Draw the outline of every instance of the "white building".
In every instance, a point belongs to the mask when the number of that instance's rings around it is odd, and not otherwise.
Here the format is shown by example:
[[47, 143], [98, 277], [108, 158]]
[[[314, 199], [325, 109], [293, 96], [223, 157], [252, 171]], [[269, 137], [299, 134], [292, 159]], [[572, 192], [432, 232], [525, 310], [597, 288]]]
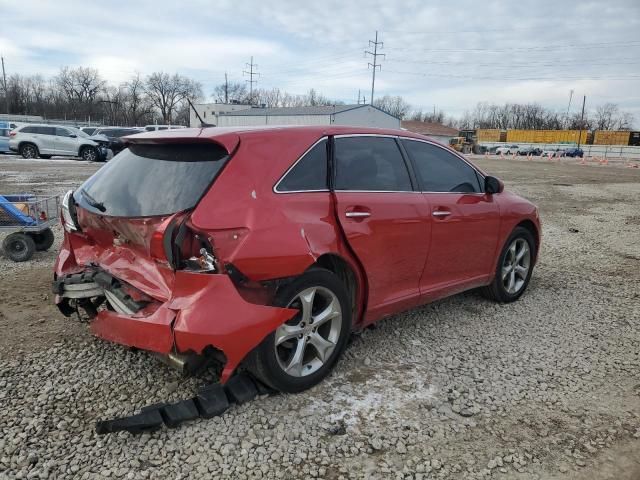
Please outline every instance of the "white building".
[[[217, 116], [220, 114], [251, 108], [251, 105], [233, 103], [229, 104], [219, 103], [208, 103], [206, 104], [198, 104], [194, 105], [203, 122], [212, 125], [217, 125]], [[190, 127], [200, 127], [200, 122], [192, 108], [190, 111]]]
[[[400, 128], [400, 120], [376, 107], [369, 105], [347, 105], [325, 106], [293, 107], [265, 108], [250, 107], [246, 105], [201, 104], [195, 106], [205, 123], [223, 127], [232, 126], [285, 125], [345, 125], [384, 128]], [[192, 111], [191, 118], [191, 126], [200, 126], [200, 122]], [[206, 116], [202, 114], [206, 112]]]

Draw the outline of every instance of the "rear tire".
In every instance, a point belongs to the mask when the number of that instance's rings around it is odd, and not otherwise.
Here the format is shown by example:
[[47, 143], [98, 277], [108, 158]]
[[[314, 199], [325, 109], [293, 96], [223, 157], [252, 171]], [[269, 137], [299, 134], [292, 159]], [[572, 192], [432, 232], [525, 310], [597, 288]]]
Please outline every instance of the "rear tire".
[[49, 249], [53, 245], [54, 241], [54, 236], [53, 232], [49, 227], [41, 232], [37, 233], [30, 234], [31, 238], [34, 240], [36, 251], [45, 251]]
[[3, 242], [3, 248], [6, 256], [16, 262], [23, 262], [29, 260], [32, 256], [36, 249], [35, 242], [29, 235], [22, 233], [12, 233], [5, 238]]
[[351, 307], [346, 287], [336, 275], [325, 269], [315, 268], [308, 271], [278, 292], [274, 304], [281, 307], [298, 308], [299, 313], [265, 338], [262, 342], [249, 356], [245, 365], [257, 378], [274, 389], [283, 392], [291, 393], [303, 391], [317, 384], [328, 375], [344, 351], [351, 332]]
[[20, 146], [20, 152], [19, 152], [22, 156], [23, 158], [28, 159], [37, 158], [39, 155], [38, 149], [34, 144], [28, 143], [26, 143]]
[[481, 294], [486, 298], [502, 303], [510, 303], [521, 297], [528, 285], [533, 271], [535, 256], [535, 240], [530, 231], [522, 227], [516, 227], [506, 241], [498, 259], [494, 278], [491, 284], [480, 289]]

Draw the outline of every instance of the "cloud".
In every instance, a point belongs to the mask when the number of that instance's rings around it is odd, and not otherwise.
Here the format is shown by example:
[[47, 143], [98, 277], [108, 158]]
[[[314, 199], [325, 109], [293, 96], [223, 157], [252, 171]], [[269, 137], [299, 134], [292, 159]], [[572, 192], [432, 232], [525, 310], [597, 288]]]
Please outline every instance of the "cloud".
[[62, 65], [89, 65], [97, 67], [109, 82], [120, 83], [135, 73], [145, 74], [159, 70], [184, 73], [202, 82], [207, 93], [228, 74], [231, 79], [243, 81], [242, 71], [252, 55], [259, 66], [258, 86], [279, 87], [298, 94], [313, 88], [332, 98], [355, 102], [359, 89], [369, 95], [371, 75], [364, 52], [377, 29], [383, 46], [382, 68], [376, 78], [376, 95], [402, 95], [418, 108], [431, 109], [434, 103], [452, 114], [462, 113], [480, 101], [537, 102], [550, 108], [565, 109], [570, 89], [594, 102], [613, 101], [633, 111], [640, 121], [640, 105], [637, 92], [640, 59], [640, 4], [637, 0], [564, 2], [523, 0], [519, 2], [461, 0], [454, 8], [444, 2], [415, 0], [397, 1], [370, 0], [307, 2], [303, 4], [293, 0], [250, 1], [224, 0], [191, 0], [175, 2], [157, 0], [97, 2], [26, 0], [2, 3], [3, 28], [0, 32], [0, 51], [5, 55], [9, 72], [54, 74]]

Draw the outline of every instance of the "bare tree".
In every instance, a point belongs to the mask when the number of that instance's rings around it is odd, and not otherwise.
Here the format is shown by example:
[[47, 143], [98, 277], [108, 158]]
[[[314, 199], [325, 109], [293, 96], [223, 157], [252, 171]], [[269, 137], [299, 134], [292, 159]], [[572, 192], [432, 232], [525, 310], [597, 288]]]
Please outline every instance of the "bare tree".
[[226, 82], [215, 87], [213, 93], [214, 101], [221, 103], [227, 102], [240, 103], [248, 103], [248, 90], [245, 82]]
[[386, 95], [380, 98], [379, 98], [374, 101], [374, 106], [375, 106], [388, 113], [401, 119], [402, 119], [411, 111], [411, 106], [400, 96], [394, 96]]
[[202, 89], [199, 83], [177, 74], [172, 75], [162, 72], [157, 72], [148, 76], [145, 83], [145, 91], [150, 101], [159, 111], [163, 122], [171, 123], [173, 116], [181, 105], [180, 104], [188, 98], [192, 100], [196, 99], [202, 96]]

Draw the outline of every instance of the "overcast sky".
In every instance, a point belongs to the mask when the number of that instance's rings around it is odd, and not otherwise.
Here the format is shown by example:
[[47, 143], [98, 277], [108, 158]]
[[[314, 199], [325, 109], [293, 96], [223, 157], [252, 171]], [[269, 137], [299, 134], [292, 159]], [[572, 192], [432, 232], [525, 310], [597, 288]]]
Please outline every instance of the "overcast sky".
[[200, 0], [142, 1], [0, 0], [0, 52], [5, 58], [7, 73], [55, 75], [61, 66], [94, 66], [111, 83], [123, 82], [137, 72], [145, 75], [155, 71], [177, 72], [200, 81], [207, 97], [228, 72], [230, 80], [242, 81], [245, 64], [252, 55], [260, 73], [258, 87], [278, 87], [292, 93], [305, 93], [311, 87], [334, 99], [355, 104], [359, 88], [369, 101], [372, 76], [363, 52], [377, 29], [384, 44], [381, 70], [377, 74], [376, 95], [401, 95], [416, 108], [441, 109], [451, 115], [459, 115], [479, 102], [534, 102], [566, 112], [570, 89], [575, 91], [572, 111], [579, 109], [582, 95], [587, 95], [587, 107], [611, 101], [634, 113], [636, 127], [640, 124], [640, 1], [565, 1], [561, 0], [513, 1], [374, 1]]

